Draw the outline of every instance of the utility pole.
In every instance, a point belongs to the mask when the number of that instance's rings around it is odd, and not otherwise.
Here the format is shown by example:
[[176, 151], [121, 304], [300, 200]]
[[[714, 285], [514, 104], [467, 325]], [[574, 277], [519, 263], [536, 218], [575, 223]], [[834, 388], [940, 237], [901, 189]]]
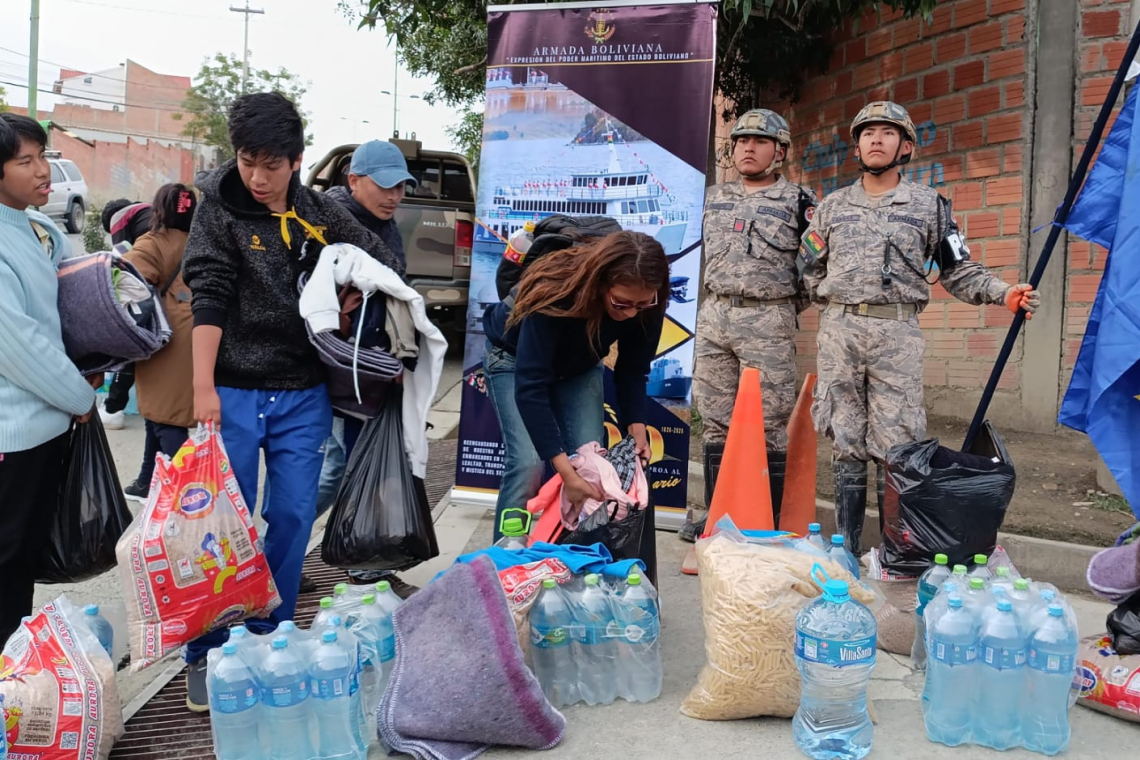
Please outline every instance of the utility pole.
[[249, 0], [246, 0], [244, 8], [231, 6], [229, 10], [232, 12], [243, 13], [245, 17], [244, 22], [243, 70], [243, 74], [241, 84], [241, 94], [246, 94], [249, 77], [249, 34], [250, 14], [264, 15], [265, 11], [262, 9], [251, 9]]
[[398, 58], [395, 62], [395, 70], [393, 92], [393, 136], [397, 138], [399, 137], [398, 125], [398, 79], [399, 69]]
[[28, 83], [28, 97], [27, 102], [29, 116], [38, 121], [38, 61], [40, 6], [39, 0], [31, 0], [30, 26]]

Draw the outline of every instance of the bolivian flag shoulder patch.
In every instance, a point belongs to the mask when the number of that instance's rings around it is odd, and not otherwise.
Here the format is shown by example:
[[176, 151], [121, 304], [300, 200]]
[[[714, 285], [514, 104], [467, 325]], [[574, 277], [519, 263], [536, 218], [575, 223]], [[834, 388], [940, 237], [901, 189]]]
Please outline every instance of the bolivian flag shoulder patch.
[[811, 266], [820, 258], [826, 247], [826, 242], [817, 230], [811, 230], [802, 237], [801, 244], [799, 250], [799, 255], [806, 265]]

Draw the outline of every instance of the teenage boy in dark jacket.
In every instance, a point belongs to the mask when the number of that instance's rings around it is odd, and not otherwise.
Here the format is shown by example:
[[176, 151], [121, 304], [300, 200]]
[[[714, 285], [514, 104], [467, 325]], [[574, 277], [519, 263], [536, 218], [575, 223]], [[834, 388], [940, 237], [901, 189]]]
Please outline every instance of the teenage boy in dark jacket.
[[[236, 157], [199, 182], [202, 198], [193, 221], [184, 259], [184, 277], [192, 292], [195, 419], [219, 425], [241, 491], [251, 509], [257, 502], [260, 452], [264, 448], [270, 493], [261, 513], [267, 524], [263, 548], [283, 603], [268, 619], [248, 622], [253, 633], [266, 633], [294, 615], [304, 555], [315, 517], [318, 480], [323, 458], [322, 446], [330, 434], [332, 411], [324, 383], [325, 371], [299, 313], [298, 277], [313, 271], [323, 245], [340, 242], [356, 245], [402, 275], [405, 267], [383, 241], [362, 227], [341, 206], [302, 186], [299, 179], [304, 140], [303, 122], [293, 103], [276, 92], [242, 96], [231, 107], [228, 130]], [[224, 643], [227, 633], [220, 631], [197, 639], [187, 647], [189, 709], [208, 711], [205, 683], [207, 651]]]

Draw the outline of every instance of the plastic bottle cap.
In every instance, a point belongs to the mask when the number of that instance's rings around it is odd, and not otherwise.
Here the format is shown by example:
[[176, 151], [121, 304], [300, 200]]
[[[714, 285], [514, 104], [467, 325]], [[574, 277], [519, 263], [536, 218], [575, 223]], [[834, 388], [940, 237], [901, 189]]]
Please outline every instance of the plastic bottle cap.
[[524, 229], [528, 232], [533, 232], [536, 227], [535, 223], [532, 221], [527, 221], [524, 225]]
[[967, 575], [967, 569], [965, 565], [958, 564], [953, 567], [952, 573], [956, 575]]
[[984, 579], [975, 577], [970, 580], [970, 586], [969, 586], [971, 590], [980, 590], [984, 589], [985, 585]]
[[957, 596], [951, 596], [948, 600], [948, 606], [955, 609], [963, 607], [963, 602], [961, 598]]
[[833, 534], [831, 537], [831, 541], [832, 545], [836, 546], [840, 546], [844, 544], [844, 537], [839, 534]]
[[985, 566], [988, 564], [988, 559], [986, 555], [980, 554], [976, 554], [974, 557], [974, 561], [976, 565]]
[[1010, 577], [1010, 572], [1008, 567], [1004, 566], [1000, 566], [995, 569], [996, 576], [1002, 578], [1006, 578]]
[[940, 553], [935, 555], [934, 560], [935, 564], [944, 566], [948, 565], [948, 555]]
[[335, 627], [340, 627], [342, 624], [342, 618], [339, 616], [333, 616], [328, 619], [327, 625]]
[[1051, 601], [1056, 598], [1056, 592], [1051, 589], [1042, 589], [1040, 593], [1041, 599], [1045, 601]]
[[1003, 597], [998, 599], [997, 604], [997, 610], [1005, 612], [1012, 610], [1012, 604], [1009, 599]]
[[229, 633], [230, 639], [239, 638], [243, 638], [249, 635], [249, 631], [242, 623], [230, 629]]
[[379, 593], [387, 593], [391, 587], [390, 582], [386, 581], [381, 581], [376, 584], [376, 591]]
[[334, 588], [334, 595], [338, 596], [346, 594], [348, 590], [348, 584], [344, 583], [338, 583]]
[[94, 604], [89, 604], [83, 609], [86, 615], [94, 616], [99, 614], [99, 607]]
[[631, 586], [637, 586], [641, 585], [642, 581], [642, 576], [638, 573], [630, 573], [627, 578], [627, 584]]
[[809, 533], [816, 534], [820, 533], [821, 529], [821, 524], [812, 522], [814, 523], [809, 523], [808, 527]]
[[1061, 617], [1064, 615], [1064, 611], [1063, 607], [1059, 604], [1049, 604], [1048, 610], [1048, 614], [1053, 617]]
[[278, 628], [279, 632], [288, 633], [292, 632], [296, 630], [296, 626], [293, 620], [288, 620], [281, 622]]
[[285, 649], [288, 645], [288, 639], [283, 636], [278, 636], [273, 640], [272, 645], [272, 649]]
[[333, 630], [327, 630], [323, 632], [321, 639], [323, 643], [333, 643], [337, 641], [337, 632]]
[[232, 642], [228, 642], [222, 645], [222, 651], [223, 655], [234, 655], [238, 652], [238, 648], [236, 643]]
[[824, 596], [830, 600], [841, 601], [849, 597], [849, 586], [846, 581], [835, 579], [828, 579], [824, 585]]
[[948, 580], [944, 582], [943, 586], [948, 594], [952, 592], [956, 592], [960, 590], [959, 588], [959, 584], [954, 581]]
[[595, 574], [590, 574], [586, 575], [584, 581], [587, 586], [597, 586], [599, 583], [599, 577]]
[[1029, 588], [1029, 581], [1023, 578], [1019, 578], [1014, 581], [1014, 588], [1020, 591], [1027, 591]]
[[362, 598], [361, 603], [366, 606], [375, 604], [376, 599], [374, 594], [367, 594]]
[[503, 521], [502, 530], [503, 535], [512, 537], [525, 535], [525, 532], [522, 519], [518, 518], [508, 518]]
[[552, 578], [544, 579], [542, 585], [544, 589], [554, 589], [557, 585], [557, 581]]
[[320, 600], [319, 605], [321, 609], [330, 609], [333, 605], [334, 601], [332, 597], [325, 597]]

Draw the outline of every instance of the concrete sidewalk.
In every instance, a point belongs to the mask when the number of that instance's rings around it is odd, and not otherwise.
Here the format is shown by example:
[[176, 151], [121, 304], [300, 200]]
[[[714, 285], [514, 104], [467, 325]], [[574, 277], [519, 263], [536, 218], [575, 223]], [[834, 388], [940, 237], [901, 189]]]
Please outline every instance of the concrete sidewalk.
[[[681, 575], [679, 569], [690, 544], [681, 543], [672, 533], [658, 532], [659, 582], [663, 609], [662, 648], [665, 681], [661, 698], [649, 704], [629, 704], [621, 700], [609, 706], [574, 706], [563, 709], [569, 723], [564, 741], [556, 749], [540, 753], [495, 748], [484, 757], [606, 758], [619, 755], [625, 760], [660, 760], [664, 758], [802, 758], [792, 739], [789, 719], [764, 718], [729, 722], [705, 722], [686, 717], [678, 711], [705, 663], [699, 579]], [[926, 738], [919, 701], [924, 677], [910, 669], [908, 658], [879, 651], [870, 691], [878, 719], [872, 757], [918, 759], [1000, 756], [996, 753], [979, 747], [953, 749], [931, 743]], [[1137, 726], [1077, 706], [1070, 713], [1073, 731], [1071, 746], [1064, 757], [1089, 759], [1134, 756], [1136, 752]], [[490, 545], [493, 519], [488, 511], [446, 506], [436, 525], [444, 554], [475, 550]], [[1110, 605], [1070, 595], [1079, 618], [1082, 635], [1102, 631]], [[452, 562], [443, 556], [405, 576], [421, 583]], [[1021, 750], [1000, 754], [1010, 758], [1041, 757]]]

